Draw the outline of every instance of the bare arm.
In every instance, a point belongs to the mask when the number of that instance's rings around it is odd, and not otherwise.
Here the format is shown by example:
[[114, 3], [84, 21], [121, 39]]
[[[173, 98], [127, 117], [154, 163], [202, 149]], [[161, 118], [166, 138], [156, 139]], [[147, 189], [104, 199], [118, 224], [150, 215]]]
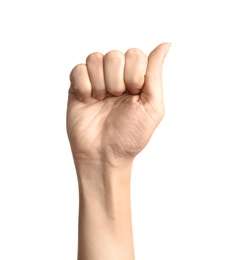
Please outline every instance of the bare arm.
[[67, 129], [78, 178], [80, 197], [78, 251], [78, 260], [134, 260], [134, 254], [130, 200], [130, 178], [133, 160], [138, 153], [145, 147], [158, 124], [162, 120], [164, 113], [162, 86], [162, 71], [163, 61], [168, 51], [170, 44], [164, 42], [154, 49], [148, 57], [141, 51], [137, 49], [130, 49], [124, 54], [118, 51], [112, 51], [104, 55], [100, 53], [94, 53], [88, 56], [86, 63], [77, 65], [71, 72], [71, 85], [69, 92], [67, 115]]

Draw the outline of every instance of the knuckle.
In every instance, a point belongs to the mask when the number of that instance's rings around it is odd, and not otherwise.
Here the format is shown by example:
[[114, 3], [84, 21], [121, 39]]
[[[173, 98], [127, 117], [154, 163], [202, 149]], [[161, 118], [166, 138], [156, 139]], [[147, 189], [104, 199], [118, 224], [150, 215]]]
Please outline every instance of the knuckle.
[[125, 53], [127, 54], [125, 54], [127, 58], [132, 59], [139, 59], [143, 57], [147, 57], [146, 56], [140, 49], [136, 48], [131, 48]]
[[86, 67], [86, 65], [84, 64], [78, 64], [78, 66], [77, 64], [73, 70], [74, 71], [77, 73], [82, 73], [80, 72], [85, 71]]
[[90, 56], [89, 54], [86, 60], [86, 63], [89, 64], [100, 64], [102, 62], [103, 58], [103, 54], [99, 52], [93, 52], [95, 53], [91, 53]]
[[80, 74], [84, 71], [85, 71], [86, 67], [85, 64], [79, 64], [75, 66], [72, 70], [70, 74], [70, 76], [69, 76], [71, 81], [74, 81], [74, 78]]
[[124, 54], [120, 51], [116, 50], [112, 50], [105, 54], [104, 59], [106, 61], [112, 63], [116, 63], [121, 62], [124, 57]]

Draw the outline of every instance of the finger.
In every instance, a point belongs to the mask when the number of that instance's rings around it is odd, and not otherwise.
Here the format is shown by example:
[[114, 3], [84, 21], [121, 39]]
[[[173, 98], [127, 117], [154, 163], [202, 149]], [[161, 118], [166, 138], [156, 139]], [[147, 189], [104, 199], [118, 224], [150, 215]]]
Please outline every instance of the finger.
[[127, 90], [132, 94], [139, 94], [144, 84], [145, 77], [147, 66], [147, 57], [141, 50], [134, 48], [128, 50], [125, 54], [125, 63], [124, 76], [124, 80]]
[[70, 91], [76, 94], [79, 100], [83, 102], [87, 102], [91, 95], [91, 84], [88, 73], [87, 68], [85, 64], [80, 64], [73, 68], [73, 69], [70, 75], [71, 85], [71, 89]]
[[104, 99], [106, 91], [106, 89], [104, 79], [103, 60], [103, 54], [99, 53], [100, 52], [96, 52], [89, 55], [86, 60], [87, 68], [89, 76], [91, 82], [92, 90], [92, 96], [97, 99], [100, 100]]
[[169, 43], [162, 43], [153, 50], [150, 54], [148, 58], [148, 63], [145, 80], [145, 83], [141, 93], [142, 97], [146, 98], [149, 101], [154, 101], [163, 108], [163, 98], [162, 77], [162, 70], [164, 59], [166, 56], [171, 44]]
[[105, 55], [103, 60], [104, 64], [104, 76], [106, 88], [108, 92], [116, 96], [120, 96], [125, 91], [124, 76], [124, 68], [125, 60], [124, 55], [122, 52], [118, 51], [110, 51]]

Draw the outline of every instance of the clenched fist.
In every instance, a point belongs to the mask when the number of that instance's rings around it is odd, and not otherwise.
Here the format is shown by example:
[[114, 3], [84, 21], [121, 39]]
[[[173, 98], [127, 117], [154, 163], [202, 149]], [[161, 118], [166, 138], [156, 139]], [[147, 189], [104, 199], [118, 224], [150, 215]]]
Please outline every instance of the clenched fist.
[[170, 47], [170, 43], [162, 43], [153, 50], [148, 57], [141, 50], [133, 48], [124, 53], [113, 50], [104, 55], [100, 53], [93, 53], [88, 56], [86, 60], [86, 64], [79, 64], [71, 71], [70, 78], [71, 83], [69, 91], [67, 114], [67, 131], [72, 150], [73, 156], [76, 163], [95, 161], [117, 165], [132, 160], [146, 145], [155, 129], [164, 116], [164, 109], [162, 85], [162, 68], [164, 59]]

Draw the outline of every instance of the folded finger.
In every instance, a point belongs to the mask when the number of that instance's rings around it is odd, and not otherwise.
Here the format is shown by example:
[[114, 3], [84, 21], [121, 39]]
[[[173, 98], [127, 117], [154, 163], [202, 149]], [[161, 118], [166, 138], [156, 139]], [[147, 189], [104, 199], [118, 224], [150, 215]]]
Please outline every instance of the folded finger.
[[124, 76], [124, 66], [125, 62], [124, 55], [122, 52], [118, 51], [109, 51], [104, 57], [104, 76], [106, 88], [109, 93], [114, 95], [116, 96], [120, 96], [125, 91]]
[[100, 100], [104, 99], [106, 91], [106, 89], [104, 79], [103, 59], [103, 54], [99, 53], [100, 52], [96, 52], [89, 55], [86, 60], [87, 68], [91, 84], [92, 88], [92, 96], [97, 99]]
[[77, 96], [79, 100], [84, 102], [85, 101], [91, 97], [91, 84], [90, 79], [88, 73], [86, 64], [78, 64], [78, 65], [74, 67], [70, 75], [71, 85], [71, 92], [74, 92]]
[[132, 94], [139, 94], [144, 84], [145, 77], [147, 66], [147, 57], [141, 50], [134, 48], [128, 50], [125, 54], [125, 61], [124, 78], [125, 84], [128, 91]]

